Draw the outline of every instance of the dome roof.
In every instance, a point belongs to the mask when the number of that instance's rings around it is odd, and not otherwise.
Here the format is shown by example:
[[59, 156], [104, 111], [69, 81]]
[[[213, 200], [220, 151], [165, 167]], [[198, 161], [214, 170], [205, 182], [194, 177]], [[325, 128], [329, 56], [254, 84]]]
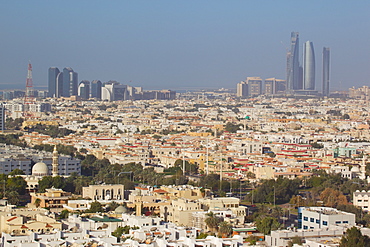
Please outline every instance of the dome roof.
[[37, 176], [47, 176], [49, 172], [48, 169], [47, 165], [43, 162], [39, 162], [35, 164], [32, 168], [32, 175]]
[[115, 210], [115, 213], [118, 214], [122, 214], [127, 212], [127, 208], [125, 208], [125, 207], [121, 205], [122, 206], [118, 206]]

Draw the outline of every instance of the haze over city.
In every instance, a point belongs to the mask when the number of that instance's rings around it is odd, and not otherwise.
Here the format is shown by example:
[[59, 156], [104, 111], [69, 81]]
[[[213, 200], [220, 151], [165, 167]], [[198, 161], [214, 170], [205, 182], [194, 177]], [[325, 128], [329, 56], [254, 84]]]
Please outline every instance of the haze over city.
[[290, 45], [290, 32], [295, 31], [300, 33], [300, 60], [302, 61], [302, 44], [308, 40], [313, 42], [316, 55], [316, 74], [317, 88], [321, 88], [322, 47], [331, 47], [331, 90], [345, 89], [349, 87], [367, 85], [370, 71], [367, 67], [370, 61], [369, 33], [370, 21], [368, 14], [370, 2], [362, 1], [213, 1], [65, 1], [61, 2], [47, 1], [4, 1], [0, 3], [0, 27], [2, 38], [0, 49], [0, 89], [17, 88], [24, 88], [27, 72], [27, 64], [30, 59], [33, 66], [33, 81], [35, 87], [47, 87], [47, 75], [49, 67], [71, 67], [79, 73], [79, 80], [116, 80], [122, 83], [153, 89], [231, 88], [235, 88], [237, 83], [249, 76], [272, 77], [286, 79], [286, 53]]

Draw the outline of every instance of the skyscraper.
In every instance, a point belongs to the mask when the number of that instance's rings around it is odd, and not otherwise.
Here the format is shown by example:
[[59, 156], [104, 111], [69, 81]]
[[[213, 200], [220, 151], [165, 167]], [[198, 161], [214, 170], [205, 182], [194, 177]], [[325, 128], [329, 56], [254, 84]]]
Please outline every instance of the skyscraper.
[[100, 80], [94, 80], [91, 82], [90, 93], [90, 98], [94, 98], [101, 99], [102, 83]]
[[303, 78], [304, 90], [314, 90], [315, 88], [315, 59], [313, 43], [309, 41], [308, 41], [304, 43], [303, 63]]
[[56, 92], [55, 97], [57, 97], [57, 98], [62, 96], [63, 94], [63, 72], [60, 72], [57, 77], [56, 82]]
[[323, 71], [322, 88], [322, 92], [323, 96], [329, 96], [329, 91], [330, 73], [330, 48], [326, 47], [324, 47], [323, 50]]
[[58, 75], [60, 72], [58, 68], [54, 67], [50, 67], [48, 71], [48, 96], [51, 97], [57, 97], [56, 93], [57, 91], [57, 79]]
[[299, 81], [299, 33], [297, 32], [292, 32], [291, 35], [291, 46], [290, 50], [287, 54], [287, 92], [291, 91], [301, 89], [301, 87]]
[[78, 81], [78, 74], [75, 72], [74, 72], [72, 68], [68, 67], [63, 69], [63, 86], [62, 95], [60, 96], [69, 97], [75, 95], [77, 95]]
[[78, 92], [78, 94], [81, 98], [82, 99], [86, 100], [89, 99], [90, 95], [90, 82], [88, 80], [84, 80], [79, 83]]

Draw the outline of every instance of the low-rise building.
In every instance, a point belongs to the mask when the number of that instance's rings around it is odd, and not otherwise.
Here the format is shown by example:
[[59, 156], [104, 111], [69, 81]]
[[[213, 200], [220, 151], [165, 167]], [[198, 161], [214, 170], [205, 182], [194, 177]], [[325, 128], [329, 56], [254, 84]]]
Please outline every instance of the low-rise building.
[[353, 205], [356, 206], [361, 207], [363, 211], [364, 211], [368, 212], [370, 207], [370, 191], [361, 190], [363, 191], [355, 190], [357, 191], [353, 192]]
[[330, 226], [355, 226], [355, 214], [342, 211], [338, 210], [334, 208], [326, 207], [300, 207], [298, 210], [298, 228], [306, 230], [307, 229], [315, 229], [326, 228]]
[[50, 188], [51, 189], [46, 189], [46, 192], [42, 193], [31, 193], [31, 205], [34, 205], [45, 208], [49, 208], [51, 212], [61, 212], [63, 209], [63, 205], [67, 205], [68, 203], [69, 198], [71, 197], [71, 193], [63, 191], [62, 189]]
[[93, 200], [123, 200], [124, 198], [124, 185], [120, 184], [102, 184], [100, 185], [89, 185], [89, 187], [83, 187], [83, 189], [82, 194], [83, 198], [89, 198]]

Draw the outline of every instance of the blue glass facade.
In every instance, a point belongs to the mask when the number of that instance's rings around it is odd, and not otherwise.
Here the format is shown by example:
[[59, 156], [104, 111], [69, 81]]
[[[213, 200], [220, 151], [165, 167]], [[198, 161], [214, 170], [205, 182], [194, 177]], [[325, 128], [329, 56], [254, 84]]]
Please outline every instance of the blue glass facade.
[[54, 67], [50, 67], [48, 71], [48, 96], [51, 97], [57, 97], [57, 79], [58, 75], [60, 72], [58, 68]]
[[292, 32], [291, 35], [291, 48], [287, 55], [287, 91], [289, 91], [301, 89], [299, 75], [299, 33], [297, 32]]

